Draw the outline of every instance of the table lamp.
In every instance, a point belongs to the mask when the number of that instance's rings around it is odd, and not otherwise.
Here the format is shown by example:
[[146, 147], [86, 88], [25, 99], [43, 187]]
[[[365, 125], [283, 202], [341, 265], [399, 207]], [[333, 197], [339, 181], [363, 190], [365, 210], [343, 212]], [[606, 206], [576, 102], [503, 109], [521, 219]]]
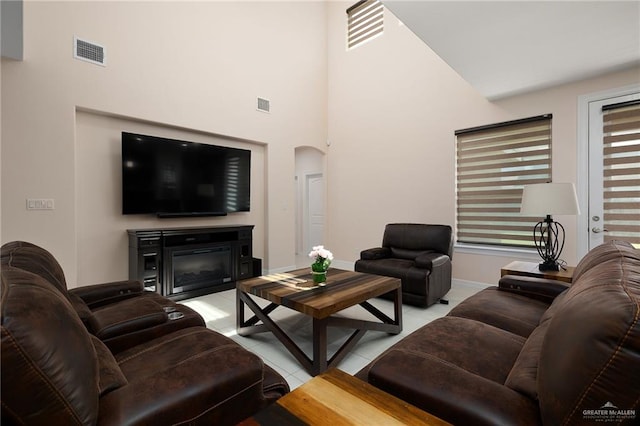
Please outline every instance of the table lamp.
[[529, 216], [546, 215], [545, 219], [536, 224], [533, 231], [534, 243], [543, 261], [539, 266], [539, 271], [559, 271], [558, 260], [563, 248], [565, 240], [565, 233], [564, 228], [560, 223], [553, 220], [551, 215], [576, 215], [580, 213], [574, 183], [544, 183], [542, 184], [533, 184], [524, 186], [521, 203], [521, 213]]

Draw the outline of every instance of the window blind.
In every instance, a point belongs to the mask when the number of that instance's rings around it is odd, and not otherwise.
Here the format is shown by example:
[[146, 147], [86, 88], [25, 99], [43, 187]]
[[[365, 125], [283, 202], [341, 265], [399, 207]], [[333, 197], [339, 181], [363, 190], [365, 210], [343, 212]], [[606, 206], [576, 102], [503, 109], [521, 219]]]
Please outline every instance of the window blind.
[[381, 2], [377, 0], [362, 0], [347, 9], [348, 21], [348, 33], [347, 42], [349, 50], [383, 33], [383, 6]]
[[551, 122], [552, 116], [549, 114], [530, 118], [463, 130], [455, 131], [457, 148], [457, 241], [462, 243], [527, 247], [535, 247], [532, 235], [534, 225], [543, 218], [520, 215], [520, 207], [523, 187], [527, 184], [551, 182]]
[[622, 103], [603, 107], [603, 180], [604, 228], [608, 230], [604, 237], [605, 241], [616, 239], [623, 240], [636, 244], [640, 244], [640, 101]]

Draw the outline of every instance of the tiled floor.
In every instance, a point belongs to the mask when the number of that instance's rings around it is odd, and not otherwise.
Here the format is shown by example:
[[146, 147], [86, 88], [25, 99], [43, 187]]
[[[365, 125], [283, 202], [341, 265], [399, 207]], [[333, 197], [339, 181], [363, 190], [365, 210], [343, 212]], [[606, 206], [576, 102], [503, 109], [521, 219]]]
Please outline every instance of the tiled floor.
[[[235, 289], [186, 300], [181, 302], [199, 312], [205, 320], [208, 327], [231, 338], [259, 356], [269, 365], [279, 372], [288, 382], [292, 390], [311, 378], [297, 361], [271, 333], [262, 333], [248, 337], [241, 337], [236, 334], [235, 313]], [[347, 354], [337, 368], [353, 375], [388, 347], [428, 322], [445, 315], [462, 300], [477, 292], [480, 288], [454, 284], [446, 297], [450, 305], [437, 304], [427, 308], [420, 308], [404, 305], [403, 310], [403, 330], [401, 334], [395, 335], [374, 331], [368, 331], [351, 352]], [[304, 315], [283, 307], [278, 307], [271, 315], [285, 332], [309, 355], [311, 354], [311, 320]], [[330, 328], [328, 334], [329, 358], [353, 331], [346, 329]], [[351, 318], [374, 319], [371, 315], [359, 306], [355, 306], [339, 313]], [[391, 301], [380, 299], [373, 299], [372, 304], [393, 318], [393, 305]], [[262, 307], [269, 302], [254, 298]], [[247, 307], [246, 316], [251, 311]]]

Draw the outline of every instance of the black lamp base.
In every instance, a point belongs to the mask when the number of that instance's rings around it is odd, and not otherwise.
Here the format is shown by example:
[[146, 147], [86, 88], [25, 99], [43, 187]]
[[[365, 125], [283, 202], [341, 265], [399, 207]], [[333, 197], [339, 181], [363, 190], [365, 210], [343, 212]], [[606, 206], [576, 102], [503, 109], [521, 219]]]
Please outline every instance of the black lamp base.
[[559, 222], [554, 222], [549, 214], [544, 220], [537, 223], [533, 230], [534, 242], [537, 250], [543, 261], [538, 267], [540, 271], [559, 271], [560, 267], [557, 261], [563, 248], [565, 236], [564, 228]]
[[546, 271], [559, 271], [560, 269], [559, 264], [555, 263], [556, 262], [550, 263], [544, 262], [546, 263], [540, 263], [538, 267], [539, 270], [543, 272]]

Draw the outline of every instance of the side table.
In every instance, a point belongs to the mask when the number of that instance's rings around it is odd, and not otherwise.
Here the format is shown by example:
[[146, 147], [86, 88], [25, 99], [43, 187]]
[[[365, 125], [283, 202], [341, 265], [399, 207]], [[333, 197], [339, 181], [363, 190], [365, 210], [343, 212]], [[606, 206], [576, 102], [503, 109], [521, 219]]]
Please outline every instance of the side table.
[[501, 268], [501, 276], [508, 275], [516, 275], [552, 279], [568, 283], [572, 283], [572, 279], [575, 267], [571, 266], [567, 266], [559, 271], [540, 271], [538, 267], [538, 263], [532, 262], [514, 261]]
[[241, 422], [238, 426], [289, 426], [312, 425], [380, 425], [425, 426], [445, 426], [450, 424], [424, 411], [338, 369], [330, 369], [305, 383], [255, 415]]

